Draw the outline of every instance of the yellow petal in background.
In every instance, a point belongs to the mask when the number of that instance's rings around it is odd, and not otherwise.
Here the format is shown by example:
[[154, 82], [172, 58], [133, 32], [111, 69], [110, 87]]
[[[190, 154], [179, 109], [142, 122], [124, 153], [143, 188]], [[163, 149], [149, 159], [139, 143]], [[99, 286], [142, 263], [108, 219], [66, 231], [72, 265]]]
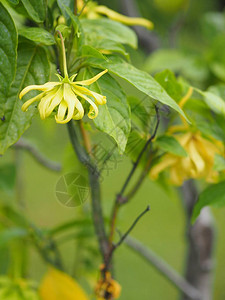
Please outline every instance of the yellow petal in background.
[[128, 25], [139, 25], [147, 28], [148, 29], [153, 29], [154, 26], [152, 22], [146, 19], [142, 18], [134, 18], [125, 16], [118, 13], [110, 9], [105, 6], [96, 6], [95, 8], [95, 12], [104, 15], [113, 20]]
[[47, 273], [44, 277], [39, 290], [40, 294], [42, 300], [89, 300], [89, 299], [83, 290], [76, 281], [66, 274], [56, 269], [51, 267], [48, 271]]

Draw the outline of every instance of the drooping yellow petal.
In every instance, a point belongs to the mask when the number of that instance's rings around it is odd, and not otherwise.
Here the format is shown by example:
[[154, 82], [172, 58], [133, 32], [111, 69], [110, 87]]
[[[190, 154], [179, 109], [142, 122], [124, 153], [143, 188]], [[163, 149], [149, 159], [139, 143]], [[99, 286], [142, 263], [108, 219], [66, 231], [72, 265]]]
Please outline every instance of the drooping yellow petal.
[[181, 172], [182, 170], [177, 164], [173, 166], [172, 166], [170, 170], [170, 181], [174, 184], [179, 186], [180, 185], [183, 183], [185, 174]]
[[21, 108], [23, 112], [24, 110], [24, 113], [33, 102], [38, 101], [45, 95], [45, 92], [42, 93], [30, 99], [23, 104]]
[[39, 290], [40, 294], [42, 300], [76, 300], [74, 299], [81, 300], [89, 300], [89, 299], [84, 291], [79, 285], [76, 281], [66, 274], [58, 270], [50, 267], [42, 282]]
[[63, 85], [62, 85], [57, 92], [53, 98], [51, 102], [47, 108], [46, 109], [46, 116], [49, 116], [53, 111], [60, 103], [62, 101], [63, 93]]
[[64, 91], [63, 96], [65, 104], [66, 102], [67, 110], [67, 115], [65, 119], [63, 120], [61, 120], [57, 119], [57, 122], [61, 124], [64, 124], [70, 121], [72, 118], [74, 114], [74, 111], [76, 102], [76, 98], [74, 94], [72, 93], [71, 88], [69, 84], [65, 84], [64, 87]]
[[75, 89], [75, 91], [80, 91], [80, 93], [91, 96], [92, 97], [95, 99], [98, 105], [102, 105], [106, 104], [106, 96], [104, 96], [98, 93], [92, 91], [84, 87], [78, 86], [76, 86]]
[[57, 91], [57, 89], [54, 89], [49, 92], [47, 93], [46, 94], [41, 100], [38, 106], [39, 111], [41, 119], [45, 119], [47, 117], [46, 114], [46, 107], [47, 109], [54, 96]]
[[202, 174], [205, 168], [205, 163], [201, 156], [200, 155], [196, 146], [194, 142], [194, 140], [191, 140], [188, 147], [189, 149], [189, 151], [188, 152], [191, 159], [194, 164], [199, 175], [203, 175]]
[[26, 87], [20, 92], [19, 97], [20, 99], [27, 93], [32, 90], [36, 90], [45, 91], [51, 90], [51, 89], [60, 84], [62, 83], [59, 82], [48, 82], [42, 85], [31, 85]]
[[[72, 115], [68, 112], [70, 117], [76, 120], [82, 119], [84, 115], [84, 110], [82, 105], [76, 96], [76, 95], [73, 90], [73, 86], [70, 84], [65, 84], [64, 89], [64, 99], [66, 102], [68, 106], [68, 109], [70, 106]], [[74, 103], [73, 112], [72, 114], [72, 106]], [[72, 100], [73, 104], [71, 102]]]
[[176, 163], [178, 159], [176, 157], [169, 154], [167, 155], [165, 155], [160, 162], [153, 167], [150, 172], [150, 177], [153, 179], [157, 179], [159, 174], [160, 173], [165, 169]]
[[125, 16], [114, 11], [105, 6], [96, 6], [94, 9], [94, 11], [100, 14], [104, 15], [113, 20], [128, 25], [139, 25], [147, 28], [148, 29], [153, 29], [154, 26], [152, 22], [146, 19], [142, 18], [134, 18]]
[[93, 101], [83, 94], [79, 92], [78, 92], [77, 88], [76, 91], [74, 88], [74, 90], [78, 96], [79, 96], [87, 101], [89, 101], [87, 102], [91, 105], [91, 109], [89, 110], [88, 117], [91, 119], [95, 119], [93, 118], [97, 117], [98, 113], [98, 109], [96, 105]]
[[107, 69], [103, 71], [98, 74], [92, 78], [86, 80], [80, 81], [78, 81], [71, 83], [75, 88], [76, 86], [77, 85], [90, 85], [96, 81], [102, 76], [109, 71]]
[[62, 100], [58, 108], [58, 112], [56, 116], [55, 117], [57, 123], [62, 123], [64, 121], [67, 109], [67, 105], [65, 101], [63, 100]]

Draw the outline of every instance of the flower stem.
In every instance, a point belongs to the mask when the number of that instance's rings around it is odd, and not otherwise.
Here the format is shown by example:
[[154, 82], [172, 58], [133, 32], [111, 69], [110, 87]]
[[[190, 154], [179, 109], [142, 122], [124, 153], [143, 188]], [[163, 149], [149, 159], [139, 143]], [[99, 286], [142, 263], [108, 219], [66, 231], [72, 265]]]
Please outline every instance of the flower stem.
[[64, 42], [63, 37], [60, 31], [58, 30], [56, 30], [56, 35], [57, 33], [59, 37], [60, 37], [62, 49], [63, 59], [63, 63], [64, 77], [67, 77], [68, 78], [67, 63], [66, 58], [66, 54]]

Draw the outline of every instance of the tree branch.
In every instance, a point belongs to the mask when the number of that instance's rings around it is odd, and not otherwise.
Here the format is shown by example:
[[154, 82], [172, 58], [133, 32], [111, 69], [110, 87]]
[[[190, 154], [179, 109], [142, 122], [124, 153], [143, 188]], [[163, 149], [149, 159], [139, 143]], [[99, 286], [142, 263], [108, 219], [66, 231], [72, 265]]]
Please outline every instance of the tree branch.
[[187, 282], [184, 278], [183, 278], [169, 265], [159, 257], [151, 250], [135, 239], [128, 236], [124, 242], [128, 247], [143, 258], [167, 279], [175, 286], [191, 299], [194, 300], [198, 300], [202, 299], [200, 294], [198, 290]]
[[42, 154], [40, 153], [38, 149], [29, 142], [21, 138], [18, 142], [13, 145], [14, 148], [19, 149], [25, 150], [29, 152], [33, 157], [36, 161], [46, 168], [53, 171], [58, 172], [59, 172], [62, 170], [62, 166], [58, 163], [52, 161], [47, 158]]
[[78, 158], [83, 165], [87, 168], [89, 176], [89, 180], [91, 189], [92, 207], [92, 213], [93, 221], [95, 229], [99, 244], [100, 249], [104, 262], [106, 261], [106, 257], [108, 252], [108, 243], [107, 236], [105, 230], [103, 215], [101, 203], [101, 197], [99, 179], [99, 173], [98, 169], [96, 165], [81, 144], [80, 139], [80, 133], [74, 123], [71, 120], [68, 124], [68, 130], [71, 142], [75, 152]]

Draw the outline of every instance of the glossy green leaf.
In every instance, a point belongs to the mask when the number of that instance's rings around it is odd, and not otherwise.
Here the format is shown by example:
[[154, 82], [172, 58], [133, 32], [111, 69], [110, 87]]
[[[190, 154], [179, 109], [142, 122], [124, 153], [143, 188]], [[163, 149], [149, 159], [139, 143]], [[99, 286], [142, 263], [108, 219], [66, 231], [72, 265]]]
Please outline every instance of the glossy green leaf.
[[45, 14], [46, 10], [45, 1], [43, 0], [21, 0], [28, 14], [34, 21], [38, 23], [43, 22], [45, 18]]
[[173, 72], [169, 70], [165, 70], [159, 73], [158, 73], [154, 76], [157, 82], [165, 89], [168, 94], [171, 97], [178, 102], [181, 100], [182, 96], [182, 87], [180, 83], [177, 80]]
[[[131, 126], [130, 117], [130, 108], [126, 98], [125, 94], [118, 83], [109, 74], [105, 74], [94, 84], [89, 88], [107, 97], [107, 104], [99, 106], [99, 113], [97, 117], [93, 120], [96, 127], [101, 131], [106, 133], [111, 136], [115, 140], [118, 145], [120, 152], [124, 152], [127, 142], [130, 131]], [[87, 72], [87, 76], [91, 77], [99, 72], [99, 70], [92, 73]]]
[[175, 155], [183, 157], [187, 156], [187, 154], [185, 150], [175, 138], [171, 136], [166, 135], [158, 137], [155, 143], [161, 150], [171, 153]]
[[6, 192], [12, 192], [14, 188], [16, 177], [16, 170], [15, 165], [11, 164], [8, 164], [0, 166], [0, 190], [2, 190]]
[[137, 38], [133, 30], [132, 30], [126, 26], [112, 20], [104, 18], [99, 18], [101, 19], [96, 19], [92, 20], [88, 19], [82, 19], [81, 22], [85, 35], [86, 42], [87, 44], [92, 43], [90, 42], [94, 40], [96, 41], [104, 39], [112, 40], [113, 41], [124, 44], [127, 44], [134, 48], [137, 48]]
[[16, 142], [26, 129], [30, 126], [31, 120], [34, 114], [35, 108], [34, 106], [29, 108], [27, 112], [22, 112], [21, 107], [24, 101], [35, 95], [33, 92], [30, 92], [28, 96], [24, 97], [23, 100], [19, 100], [18, 96], [21, 90], [25, 87], [32, 84], [43, 84], [48, 80], [49, 76], [49, 64], [45, 50], [40, 47], [26, 43], [19, 45], [18, 53], [17, 66], [17, 70], [15, 79], [11, 87], [4, 109], [4, 119], [1, 123], [0, 130], [0, 154], [3, 154], [9, 146]]
[[147, 73], [136, 68], [123, 60], [122, 58], [118, 57], [111, 56], [108, 61], [105, 61], [97, 59], [93, 59], [91, 58], [87, 59], [87, 63], [93, 66], [105, 69], [107, 69], [114, 74], [124, 79], [134, 86], [139, 90], [156, 100], [172, 108], [178, 112], [187, 119], [184, 113], [177, 103], [169, 96], [163, 88], [152, 76]]
[[16, 58], [17, 38], [17, 34], [15, 26], [13, 21], [10, 15], [3, 5], [0, 2], [0, 118], [4, 120], [3, 113], [3, 109], [10, 86], [14, 78], [16, 69]]
[[209, 206], [209, 205], [217, 207], [225, 206], [225, 181], [219, 183], [218, 184], [212, 185], [204, 190], [200, 195], [198, 200], [195, 205], [194, 208], [192, 216], [192, 222], [193, 224], [199, 215], [201, 210], [201, 209], [205, 207], [205, 206]]
[[32, 27], [28, 28], [24, 28], [19, 30], [19, 34], [24, 37], [34, 42], [46, 45], [51, 45], [55, 44], [55, 40], [52, 34], [45, 30], [46, 29], [35, 27]]
[[19, 2], [19, 0], [7, 0], [8, 2], [14, 5], [17, 5]]
[[126, 50], [122, 44], [112, 40], [108, 39], [94, 39], [90, 41], [91, 46], [92, 46], [96, 48], [101, 51], [102, 51], [103, 54], [109, 54], [112, 52], [118, 53], [122, 55], [126, 58], [128, 59], [129, 58], [129, 54], [126, 51]]

